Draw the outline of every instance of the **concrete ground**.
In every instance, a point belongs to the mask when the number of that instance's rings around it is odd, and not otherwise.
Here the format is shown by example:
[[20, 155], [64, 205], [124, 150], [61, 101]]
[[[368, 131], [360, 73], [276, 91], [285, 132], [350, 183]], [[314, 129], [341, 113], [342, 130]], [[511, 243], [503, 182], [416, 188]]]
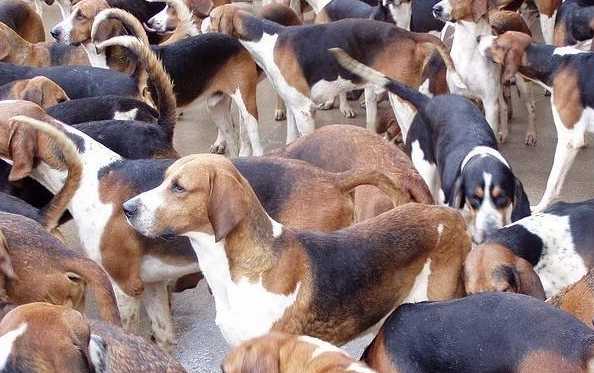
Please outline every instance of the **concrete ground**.
[[[206, 285], [203, 281], [197, 288], [174, 296], [173, 307], [177, 341], [175, 355], [190, 372], [218, 372], [222, 360], [229, 349], [214, 322], [215, 314], [213, 299], [209, 293]], [[501, 146], [502, 151], [523, 183], [532, 204], [536, 204], [542, 195], [554, 155], [556, 137], [550, 109], [549, 98], [545, 97], [541, 88], [535, 88], [537, 103], [536, 117], [538, 130], [538, 142], [536, 147], [528, 147], [524, 145], [524, 136], [526, 123], [526, 111], [514, 96], [515, 116], [511, 123], [511, 133], [507, 142]], [[185, 155], [195, 153], [207, 152], [216, 137], [216, 129], [207, 112], [204, 103], [196, 103], [184, 110], [184, 115], [177, 125], [175, 135], [175, 145], [180, 154]], [[594, 149], [590, 145], [580, 152], [569, 174], [563, 190], [562, 201], [578, 201], [594, 197]], [[273, 121], [274, 96], [268, 82], [261, 82], [258, 91], [258, 106], [260, 113], [260, 133], [265, 150], [270, 150], [283, 145], [286, 133], [286, 123]], [[316, 120], [317, 126], [340, 123], [364, 126], [364, 113], [356, 102], [352, 104], [357, 110], [357, 117], [351, 120], [346, 119], [336, 110], [317, 113]], [[345, 347], [354, 356], [359, 356], [372, 337], [368, 336], [352, 342]], [[45, 8], [46, 29], [54, 25], [58, 18], [57, 8]], [[71, 242], [76, 246], [76, 236], [71, 223], [67, 229]]]

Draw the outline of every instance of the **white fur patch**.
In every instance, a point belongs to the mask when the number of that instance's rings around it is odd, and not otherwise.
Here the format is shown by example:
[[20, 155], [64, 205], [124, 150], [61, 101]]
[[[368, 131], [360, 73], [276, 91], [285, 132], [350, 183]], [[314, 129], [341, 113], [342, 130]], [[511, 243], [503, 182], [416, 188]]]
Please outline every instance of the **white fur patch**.
[[510, 168], [508, 163], [505, 159], [500, 152], [493, 148], [485, 146], [476, 146], [466, 155], [461, 164], [461, 170], [463, 170], [466, 165], [473, 157], [478, 156], [484, 157], [491, 156], [497, 159], [501, 162], [507, 167]]
[[107, 62], [105, 53], [99, 53], [93, 44], [88, 43], [82, 46], [88, 57], [91, 66], [99, 68], [109, 69]]
[[174, 278], [178, 278], [188, 274], [197, 272], [199, 269], [198, 263], [184, 264], [180, 265], [170, 264], [163, 261], [158, 257], [148, 255], [142, 256], [141, 271], [140, 275], [143, 282], [150, 283], [166, 281], [170, 280]]
[[537, 213], [511, 224], [522, 226], [530, 232], [540, 237], [543, 242], [543, 249], [541, 259], [534, 268], [540, 278], [547, 297], [557, 294], [561, 289], [578, 281], [586, 274], [587, 269], [581, 256], [577, 253], [573, 239], [571, 234], [569, 216], [560, 216], [544, 213]]
[[356, 362], [352, 362], [346, 369], [347, 372], [362, 373], [376, 373], [376, 371], [366, 366], [362, 363]]
[[496, 207], [491, 197], [492, 174], [483, 171], [484, 187], [484, 195], [480, 205], [475, 214], [474, 224], [470, 228], [472, 232], [474, 241], [477, 243], [482, 243], [486, 237], [488, 233], [502, 227], [511, 222], [511, 214], [513, 207], [511, 204], [505, 210], [504, 214], [501, 214]]
[[0, 337], [0, 371], [2, 371], [5, 367], [12, 351], [16, 339], [24, 334], [27, 328], [27, 324], [22, 322], [17, 328], [6, 333]]
[[299, 336], [298, 339], [300, 342], [304, 342], [316, 346], [316, 348], [313, 352], [310, 360], [314, 359], [325, 353], [340, 353], [347, 356], [349, 355], [346, 352], [338, 347], [332, 344], [314, 337], [306, 336]]
[[398, 5], [390, 4], [389, 3], [388, 8], [393, 19], [397, 26], [402, 28], [406, 30], [410, 30], [411, 11], [411, 7], [412, 1], [408, 1], [406, 2], [402, 2]]
[[318, 104], [323, 103], [331, 99], [333, 99], [341, 93], [352, 90], [357, 88], [358, 86], [354, 84], [349, 80], [344, 79], [339, 76], [336, 80], [332, 81], [328, 81], [323, 79], [315, 83], [312, 87], [310, 96], [312, 101]]
[[562, 47], [558, 47], [554, 49], [553, 54], [554, 55], [562, 56], [567, 55], [572, 55], [584, 53], [589, 53], [589, 51], [585, 51], [577, 48], [573, 46], [566, 46]]
[[272, 228], [272, 232], [273, 238], [277, 238], [281, 236], [283, 231], [284, 226], [280, 223], [269, 217], [270, 222], [271, 220]]
[[258, 282], [252, 282], [245, 278], [234, 281], [231, 275], [224, 240], [215, 243], [214, 235], [197, 232], [190, 232], [185, 235], [189, 237], [198, 259], [201, 270], [210, 287], [215, 299], [216, 313], [216, 322], [225, 338], [230, 345], [234, 346], [246, 340], [263, 335], [269, 332], [275, 322], [282, 318], [286, 310], [295, 303], [302, 283], [297, 284], [293, 292], [287, 295], [270, 292], [263, 286], [261, 278]]
[[100, 336], [96, 335], [91, 335], [89, 346], [89, 351], [92, 365], [95, 369], [95, 373], [103, 373], [107, 371], [107, 348], [104, 341]]
[[138, 108], [134, 108], [128, 111], [115, 111], [113, 119], [116, 120], [135, 120], [138, 112]]
[[402, 303], [415, 303], [429, 300], [428, 299], [429, 278], [431, 274], [431, 260], [432, 259], [428, 258], [425, 263], [422, 269], [418, 274], [415, 279], [414, 283], [409, 293]]
[[168, 12], [169, 6], [170, 5], [166, 4], [165, 8], [155, 15], [148, 20], [148, 23], [153, 30], [160, 32], [165, 32], [168, 18]]
[[441, 185], [436, 164], [428, 162], [424, 157], [424, 153], [420, 146], [419, 140], [415, 140], [411, 145], [411, 157], [413, 164], [425, 182], [429, 189], [436, 203], [444, 205], [445, 201], [445, 198], [441, 198], [439, 191], [441, 190]]

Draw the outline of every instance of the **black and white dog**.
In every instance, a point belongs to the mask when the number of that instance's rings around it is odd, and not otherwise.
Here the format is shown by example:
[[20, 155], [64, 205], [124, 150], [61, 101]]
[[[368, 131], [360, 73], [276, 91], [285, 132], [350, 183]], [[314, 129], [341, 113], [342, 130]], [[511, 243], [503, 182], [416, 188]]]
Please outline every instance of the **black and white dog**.
[[530, 205], [520, 180], [514, 175], [508, 163], [497, 149], [497, 141], [491, 128], [478, 108], [470, 101], [459, 95], [442, 95], [431, 98], [407, 86], [390, 79], [378, 72], [356, 61], [341, 50], [333, 49], [332, 51], [340, 64], [346, 69], [368, 81], [386, 89], [412, 104], [418, 111], [408, 132], [402, 132], [414, 165], [426, 182], [436, 201], [461, 209], [466, 206], [471, 223], [469, 226], [475, 242], [481, 243], [488, 234], [514, 221], [530, 215]]

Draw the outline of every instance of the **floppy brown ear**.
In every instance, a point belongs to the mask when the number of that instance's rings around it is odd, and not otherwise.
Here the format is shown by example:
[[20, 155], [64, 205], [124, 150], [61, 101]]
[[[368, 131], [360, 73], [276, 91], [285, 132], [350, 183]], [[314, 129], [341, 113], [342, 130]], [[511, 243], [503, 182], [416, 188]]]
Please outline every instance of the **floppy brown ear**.
[[0, 274], [2, 274], [6, 277], [10, 279], [16, 279], [16, 276], [11, 260], [8, 250], [8, 243], [4, 234], [0, 230]]
[[44, 107], [43, 102], [44, 97], [43, 90], [42, 86], [38, 84], [27, 84], [24, 91], [23, 90], [22, 99], [24, 100], [33, 102], [42, 107]]
[[472, 5], [472, 11], [473, 19], [475, 22], [479, 20], [481, 18], [488, 13], [488, 0], [473, 0]]
[[24, 178], [30, 175], [34, 165], [34, 157], [36, 149], [36, 139], [35, 132], [33, 129], [18, 125], [12, 122], [12, 129], [9, 136], [9, 156], [13, 163], [9, 177], [9, 181], [16, 181]]
[[502, 78], [503, 82], [508, 82], [512, 81], [515, 75], [518, 71], [522, 56], [521, 56], [519, 51], [512, 47], [508, 51], [505, 56], [503, 67]]
[[248, 212], [248, 205], [242, 184], [232, 175], [220, 173], [216, 173], [210, 177], [210, 193], [207, 207], [209, 220], [213, 228], [215, 235], [215, 241], [217, 242], [226, 237], [244, 218]]
[[518, 258], [515, 267], [518, 274], [519, 279], [518, 290], [519, 293], [527, 295], [543, 300], [545, 299], [545, 293], [540, 279], [529, 262], [522, 258]]
[[196, 1], [192, 1], [191, 9], [195, 15], [201, 18], [205, 18], [208, 17], [210, 13], [214, 6], [213, 2], [210, 0], [194, 0]]
[[98, 26], [96, 31], [93, 37], [93, 43], [99, 43], [105, 41], [115, 36], [122, 35], [123, 26], [119, 20], [113, 19], [108, 19], [103, 22]]

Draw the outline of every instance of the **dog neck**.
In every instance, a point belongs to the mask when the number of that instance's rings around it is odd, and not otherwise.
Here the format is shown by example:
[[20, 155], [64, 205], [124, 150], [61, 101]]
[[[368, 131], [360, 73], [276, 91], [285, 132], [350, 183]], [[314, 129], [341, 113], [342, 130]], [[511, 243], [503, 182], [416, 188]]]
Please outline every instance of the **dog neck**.
[[[235, 17], [240, 17], [239, 21], [242, 25], [242, 32], [238, 34], [240, 41], [255, 42], [259, 42], [263, 39], [264, 35], [274, 35], [279, 33], [285, 27], [274, 22], [263, 19], [260, 19], [254, 16], [247, 14], [240, 14]], [[234, 31], [238, 31], [237, 27]]]

